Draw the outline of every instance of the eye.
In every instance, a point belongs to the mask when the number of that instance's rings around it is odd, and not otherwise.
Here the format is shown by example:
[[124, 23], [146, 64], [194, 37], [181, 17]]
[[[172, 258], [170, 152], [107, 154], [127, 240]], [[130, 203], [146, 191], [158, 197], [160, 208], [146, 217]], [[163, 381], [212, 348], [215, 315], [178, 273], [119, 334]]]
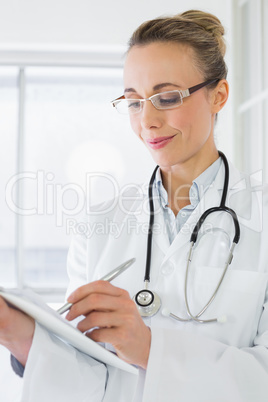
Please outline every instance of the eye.
[[177, 92], [166, 92], [158, 95], [157, 103], [160, 107], [164, 107], [175, 106], [181, 104], [181, 98], [180, 93], [176, 91]]
[[140, 101], [138, 100], [128, 99], [127, 101], [128, 109], [131, 111], [136, 111], [140, 109]]

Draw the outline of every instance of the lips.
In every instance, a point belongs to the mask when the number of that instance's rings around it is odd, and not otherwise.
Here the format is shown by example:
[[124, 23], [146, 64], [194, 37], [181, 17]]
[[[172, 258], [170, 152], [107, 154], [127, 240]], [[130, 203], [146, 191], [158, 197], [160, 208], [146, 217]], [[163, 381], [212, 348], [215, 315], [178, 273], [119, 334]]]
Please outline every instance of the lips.
[[146, 141], [150, 148], [155, 149], [159, 149], [164, 147], [171, 142], [175, 135], [171, 136], [159, 137], [156, 138], [148, 139]]

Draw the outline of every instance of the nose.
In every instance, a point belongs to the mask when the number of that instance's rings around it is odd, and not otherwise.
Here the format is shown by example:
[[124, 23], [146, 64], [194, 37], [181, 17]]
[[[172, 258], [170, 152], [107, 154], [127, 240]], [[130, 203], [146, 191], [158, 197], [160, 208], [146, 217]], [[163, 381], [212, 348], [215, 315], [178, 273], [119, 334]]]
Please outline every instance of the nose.
[[140, 113], [141, 119], [141, 126], [146, 129], [157, 128], [161, 127], [163, 120], [163, 112], [155, 108], [151, 101], [149, 100], [145, 100], [147, 101], [143, 102], [142, 109]]

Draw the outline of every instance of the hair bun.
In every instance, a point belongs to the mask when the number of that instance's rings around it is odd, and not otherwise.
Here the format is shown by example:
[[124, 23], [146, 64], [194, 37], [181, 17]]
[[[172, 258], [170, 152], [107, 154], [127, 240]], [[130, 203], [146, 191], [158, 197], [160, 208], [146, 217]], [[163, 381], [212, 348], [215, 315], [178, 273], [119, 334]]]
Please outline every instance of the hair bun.
[[218, 18], [212, 14], [208, 13], [198, 10], [190, 10], [178, 15], [184, 19], [195, 23], [201, 27], [205, 30], [215, 38], [218, 44], [221, 53], [224, 58], [226, 50], [226, 46], [225, 41], [223, 37], [225, 33], [225, 29]]
[[226, 79], [228, 70], [224, 58], [226, 47], [224, 37], [224, 28], [218, 18], [211, 14], [197, 10], [192, 10], [168, 17], [161, 17], [147, 21], [140, 25], [132, 35], [129, 41], [129, 50], [134, 46], [139, 46], [148, 45], [155, 42], [182, 44], [191, 48], [193, 52], [192, 60], [196, 68], [202, 75], [204, 81], [215, 79]]

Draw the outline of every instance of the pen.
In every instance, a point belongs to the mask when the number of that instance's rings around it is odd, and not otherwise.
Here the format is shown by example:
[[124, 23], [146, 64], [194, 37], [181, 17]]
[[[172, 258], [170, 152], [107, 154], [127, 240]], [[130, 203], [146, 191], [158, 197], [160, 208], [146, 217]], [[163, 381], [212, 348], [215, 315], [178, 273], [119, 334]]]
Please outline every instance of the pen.
[[[134, 258], [132, 258], [119, 266], [110, 272], [100, 279], [100, 280], [109, 281], [109, 282], [116, 278], [118, 276], [128, 268], [134, 263], [136, 259]], [[65, 304], [56, 311], [60, 314], [62, 314], [67, 311], [72, 307], [72, 303], [67, 303]]]

